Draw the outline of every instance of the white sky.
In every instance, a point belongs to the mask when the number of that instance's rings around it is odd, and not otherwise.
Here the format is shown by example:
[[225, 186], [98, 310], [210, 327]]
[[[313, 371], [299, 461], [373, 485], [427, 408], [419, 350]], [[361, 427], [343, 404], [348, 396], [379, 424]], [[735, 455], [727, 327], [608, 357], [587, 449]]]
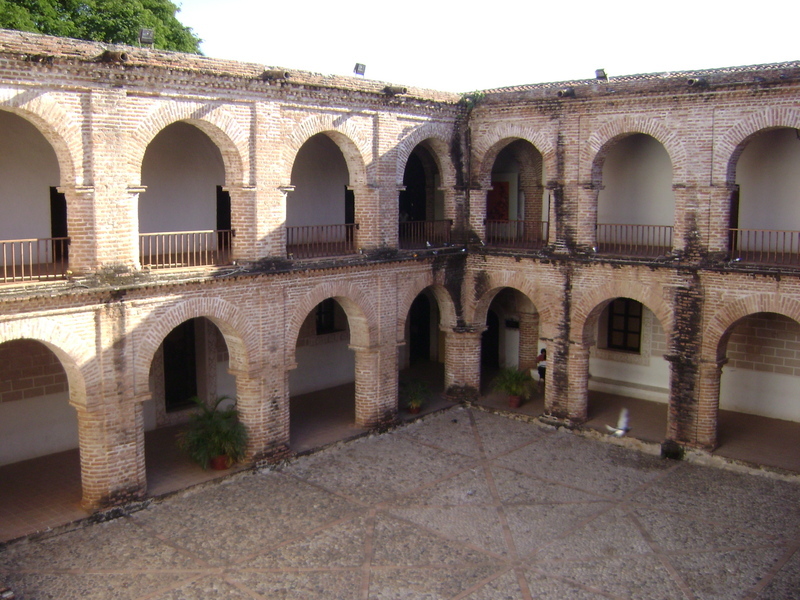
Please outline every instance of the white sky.
[[356, 62], [365, 63], [367, 79], [455, 92], [461, 92], [520, 84], [592, 78], [596, 68], [604, 68], [609, 76], [782, 62], [799, 59], [797, 27], [800, 8], [799, 0], [666, 0], [578, 0], [560, 2], [528, 0], [446, 2], [442, 0], [277, 0], [174, 0], [182, 8], [176, 17], [203, 39], [202, 50], [208, 56], [336, 75], [351, 75]]

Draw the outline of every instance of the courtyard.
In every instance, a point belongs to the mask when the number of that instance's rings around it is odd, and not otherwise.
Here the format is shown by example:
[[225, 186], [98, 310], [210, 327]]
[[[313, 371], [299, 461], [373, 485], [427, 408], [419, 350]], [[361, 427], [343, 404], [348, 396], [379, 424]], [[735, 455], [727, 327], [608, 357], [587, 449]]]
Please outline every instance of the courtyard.
[[20, 599], [234, 599], [534, 599], [800, 599], [800, 482], [785, 478], [670, 461], [621, 446], [473, 409], [454, 407], [385, 434], [367, 436], [300, 457], [270, 470], [242, 472], [156, 500], [143, 509], [107, 522], [67, 528], [61, 532], [9, 543], [0, 550], [0, 580]]

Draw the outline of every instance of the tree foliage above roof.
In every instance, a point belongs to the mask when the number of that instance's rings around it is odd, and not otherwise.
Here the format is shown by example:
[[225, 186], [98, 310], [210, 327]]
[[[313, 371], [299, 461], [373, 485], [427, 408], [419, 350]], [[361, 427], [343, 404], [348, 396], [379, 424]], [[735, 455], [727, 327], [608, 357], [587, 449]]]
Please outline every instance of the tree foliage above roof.
[[155, 48], [193, 53], [200, 53], [199, 45], [201, 41], [193, 31], [179, 22], [175, 15], [180, 9], [168, 0], [0, 0], [0, 28], [39, 33], [50, 35], [111, 43], [137, 45], [140, 28], [149, 28], [155, 31]]

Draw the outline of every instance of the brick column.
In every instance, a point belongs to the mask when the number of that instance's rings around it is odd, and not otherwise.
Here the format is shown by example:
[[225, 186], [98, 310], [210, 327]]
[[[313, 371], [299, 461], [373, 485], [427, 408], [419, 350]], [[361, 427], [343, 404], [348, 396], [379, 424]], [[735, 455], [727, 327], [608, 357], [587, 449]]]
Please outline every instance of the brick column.
[[146, 476], [144, 450], [144, 429], [141, 401], [128, 400], [121, 403], [115, 395], [93, 401], [89, 407], [72, 403], [77, 412], [78, 421], [82, 491], [82, 506], [88, 510], [96, 510], [143, 498], [146, 493]]
[[[57, 188], [59, 192], [64, 194], [67, 205], [67, 232], [70, 239], [68, 267], [75, 275], [83, 274], [95, 271], [97, 267], [96, 242], [96, 233], [92, 225], [94, 218], [94, 186], [63, 186]], [[118, 232], [122, 235], [127, 234], [131, 235], [138, 234], [138, 217], [137, 219], [137, 229], [133, 233], [127, 232]]]
[[288, 369], [266, 368], [249, 372], [229, 371], [236, 377], [237, 405], [241, 420], [247, 429], [248, 437], [247, 460], [254, 461], [283, 454], [289, 450], [289, 402]]
[[381, 346], [368, 347], [349, 346], [355, 353], [355, 399], [356, 425], [365, 428], [373, 427], [383, 422], [393, 421], [396, 417], [398, 398], [397, 343], [389, 343]]
[[484, 328], [469, 328], [456, 330], [444, 328], [445, 336], [445, 389], [448, 390], [454, 386], [473, 389], [476, 395], [480, 393], [481, 359], [481, 335]]
[[265, 246], [270, 245], [268, 240], [265, 245], [264, 239], [258, 236], [260, 228], [257, 222], [257, 200], [258, 194], [256, 188], [252, 186], [227, 186], [223, 189], [229, 192], [231, 201], [231, 225], [235, 236], [232, 241], [232, 258], [237, 261], [256, 260], [268, 254], [261, 254], [266, 250]]
[[485, 239], [485, 232], [486, 230], [485, 223], [487, 211], [487, 195], [490, 188], [472, 188], [470, 191], [470, 210], [468, 227], [481, 239]]
[[375, 188], [365, 184], [352, 186], [355, 198], [355, 221], [360, 228], [354, 233], [357, 247], [366, 249], [380, 247], [382, 240], [378, 204], [377, 200], [379, 195]]
[[567, 421], [572, 424], [581, 424], [587, 420], [588, 393], [589, 358], [589, 347], [576, 344], [569, 344], [568, 357], [554, 350], [553, 344], [547, 343], [547, 350], [548, 363], [545, 390], [545, 415], [560, 421]]
[[716, 253], [727, 257], [729, 252], [730, 236], [729, 230], [730, 226], [731, 199], [736, 189], [735, 185], [721, 184], [702, 189], [698, 194], [702, 198], [698, 198], [698, 212], [704, 214], [698, 216], [698, 221], [702, 223], [708, 223], [708, 229], [705, 233], [706, 239], [707, 251], [712, 254]]
[[678, 423], [678, 411], [674, 407], [671, 399], [668, 415], [667, 435], [669, 440], [711, 451], [717, 447], [717, 441], [719, 402], [722, 368], [727, 359], [721, 361], [711, 360], [701, 360], [698, 366], [698, 400], [690, 414], [683, 408], [681, 416], [682, 422]]
[[519, 342], [519, 370], [528, 370], [536, 367], [536, 357], [538, 356], [539, 334], [539, 318], [538, 313], [520, 313], [519, 330], [520, 335]]

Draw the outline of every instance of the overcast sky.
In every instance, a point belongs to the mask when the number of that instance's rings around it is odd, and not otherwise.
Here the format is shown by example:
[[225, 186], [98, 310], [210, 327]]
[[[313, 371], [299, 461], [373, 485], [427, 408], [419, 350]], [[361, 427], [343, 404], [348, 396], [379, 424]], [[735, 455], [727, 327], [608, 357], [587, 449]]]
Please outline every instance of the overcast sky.
[[351, 75], [356, 61], [366, 65], [366, 78], [445, 91], [462, 92], [519, 84], [593, 78], [595, 69], [602, 68], [611, 76], [792, 61], [800, 58], [797, 29], [800, 15], [800, 0], [763, 0], [754, 2], [697, 0], [673, 0], [666, 2], [620, 0], [556, 2], [537, 2], [533, 0], [446, 2], [439, 0], [402, 0], [396, 3], [376, 0], [174, 0], [182, 8], [177, 17], [203, 39], [202, 50], [208, 56], [337, 75]]

